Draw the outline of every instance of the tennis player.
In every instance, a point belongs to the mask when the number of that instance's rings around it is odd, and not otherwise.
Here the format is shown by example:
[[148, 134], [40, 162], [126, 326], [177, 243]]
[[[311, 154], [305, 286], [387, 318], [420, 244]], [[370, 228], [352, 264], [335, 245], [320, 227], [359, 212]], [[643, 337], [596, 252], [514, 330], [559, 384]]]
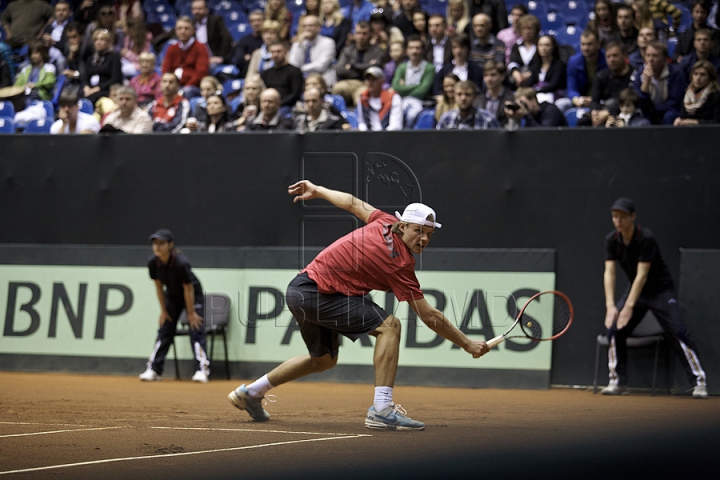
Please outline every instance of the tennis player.
[[[679, 352], [689, 376], [695, 384], [692, 395], [696, 398], [708, 398], [706, 377], [699, 360], [694, 342], [690, 339], [681, 316], [673, 281], [668, 268], [661, 256], [657, 242], [650, 230], [635, 224], [636, 215], [633, 201], [628, 198], [618, 198], [611, 207], [614, 230], [606, 236], [606, 256], [604, 276], [604, 286], [606, 305], [605, 325], [608, 330], [609, 347], [608, 351], [609, 385], [600, 392], [605, 395], [624, 395], [628, 394], [626, 366], [627, 360], [626, 339], [645, 316], [648, 310], [652, 311], [675, 348]], [[614, 295], [616, 282], [616, 262], [620, 264], [631, 283], [616, 304]]]
[[350, 194], [315, 185], [309, 181], [304, 180], [288, 187], [288, 194], [295, 195], [294, 202], [321, 199], [352, 213], [367, 224], [337, 240], [323, 251], [289, 283], [286, 295], [287, 306], [297, 321], [309, 354], [291, 358], [248, 386], [242, 385], [228, 395], [230, 402], [239, 409], [246, 410], [255, 421], [268, 421], [269, 415], [262, 406], [263, 398], [270, 389], [304, 376], [333, 368], [337, 363], [340, 334], [354, 341], [365, 333], [374, 336], [375, 393], [373, 405], [368, 410], [365, 422], [366, 428], [398, 430], [424, 430], [424, 424], [408, 417], [405, 409], [393, 402], [393, 387], [397, 369], [401, 327], [400, 320], [373, 302], [368, 293], [373, 290], [392, 291], [400, 301], [405, 301], [430, 329], [477, 358], [490, 351], [484, 341], [472, 341], [452, 324], [442, 313], [426, 301], [415, 274], [415, 260], [412, 254], [421, 254], [429, 242], [435, 229], [441, 227], [432, 208], [416, 202], [407, 206], [401, 216], [397, 211], [394, 217], [375, 208]]

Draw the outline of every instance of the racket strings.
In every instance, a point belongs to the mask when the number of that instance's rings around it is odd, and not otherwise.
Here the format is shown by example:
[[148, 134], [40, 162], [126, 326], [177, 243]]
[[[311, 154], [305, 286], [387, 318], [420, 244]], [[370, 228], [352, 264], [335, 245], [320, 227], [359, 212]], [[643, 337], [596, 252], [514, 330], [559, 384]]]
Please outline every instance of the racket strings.
[[[572, 307], [564, 297], [552, 292], [546, 292], [540, 295], [527, 305], [523, 311], [519, 324], [524, 334], [531, 339], [537, 340], [550, 339], [564, 332], [567, 328], [572, 318]], [[546, 320], [552, 317], [552, 324]], [[544, 327], [540, 322], [542, 320]]]

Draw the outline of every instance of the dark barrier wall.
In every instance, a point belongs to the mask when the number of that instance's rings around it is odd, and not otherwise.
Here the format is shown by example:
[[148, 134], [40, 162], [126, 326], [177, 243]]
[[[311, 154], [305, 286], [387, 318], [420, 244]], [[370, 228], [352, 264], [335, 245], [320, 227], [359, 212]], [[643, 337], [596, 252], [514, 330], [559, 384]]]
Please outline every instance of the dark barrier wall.
[[[2, 226], [0, 243], [106, 244], [121, 245], [145, 244], [148, 234], [163, 225], [174, 229], [179, 245], [236, 246], [325, 245], [357, 224], [339, 211], [315, 201], [304, 206], [293, 205], [286, 193], [286, 186], [304, 176], [331, 187], [354, 192], [374, 205], [390, 211], [412, 201], [422, 201], [434, 207], [443, 226], [433, 238], [432, 246], [462, 248], [557, 248], [558, 288], [568, 293], [576, 305], [576, 324], [554, 347], [552, 382], [558, 384], [588, 384], [592, 378], [595, 336], [601, 331], [604, 314], [602, 283], [604, 235], [612, 229], [608, 207], [617, 196], [630, 196], [636, 200], [639, 223], [653, 229], [676, 280], [679, 272], [679, 248], [718, 248], [720, 228], [715, 220], [720, 209], [720, 127], [599, 130], [589, 129], [509, 132], [448, 132], [418, 131], [381, 134], [348, 133], [247, 135], [136, 136], [132, 137], [0, 136]], [[691, 324], [690, 329], [700, 335], [704, 327]]]
[[[703, 368], [708, 378], [708, 390], [710, 394], [716, 395], [720, 394], [720, 350], [717, 343], [720, 338], [720, 322], [718, 322], [717, 306], [720, 302], [720, 250], [707, 250], [681, 249], [681, 279], [682, 279], [679, 298], [686, 321], [690, 324], [703, 323], [705, 334], [694, 338], [699, 353]], [[678, 369], [675, 384], [676, 388], [687, 387], [684, 370]]]

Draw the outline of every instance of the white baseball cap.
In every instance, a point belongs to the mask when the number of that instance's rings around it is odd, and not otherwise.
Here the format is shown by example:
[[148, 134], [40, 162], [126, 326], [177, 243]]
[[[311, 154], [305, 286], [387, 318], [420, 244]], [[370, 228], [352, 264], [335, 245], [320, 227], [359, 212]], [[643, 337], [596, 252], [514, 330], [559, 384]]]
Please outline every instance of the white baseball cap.
[[421, 203], [412, 203], [406, 207], [402, 215], [396, 211], [395, 215], [400, 221], [416, 224], [441, 228], [441, 224], [436, 222], [427, 220], [427, 217], [431, 215], [435, 219], [437, 218], [434, 210], [428, 206]]

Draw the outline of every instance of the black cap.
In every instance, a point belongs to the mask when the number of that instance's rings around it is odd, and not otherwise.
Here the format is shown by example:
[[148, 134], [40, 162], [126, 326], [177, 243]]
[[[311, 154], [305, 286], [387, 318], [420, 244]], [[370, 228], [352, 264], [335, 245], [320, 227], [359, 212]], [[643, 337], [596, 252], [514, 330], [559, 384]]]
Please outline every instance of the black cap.
[[633, 202], [631, 199], [624, 197], [618, 199], [612, 204], [611, 210], [619, 210], [629, 214], [635, 214], [635, 207]]
[[159, 229], [149, 237], [150, 240], [157, 239], [162, 240], [168, 242], [173, 242], [174, 238], [172, 232], [168, 229]]

